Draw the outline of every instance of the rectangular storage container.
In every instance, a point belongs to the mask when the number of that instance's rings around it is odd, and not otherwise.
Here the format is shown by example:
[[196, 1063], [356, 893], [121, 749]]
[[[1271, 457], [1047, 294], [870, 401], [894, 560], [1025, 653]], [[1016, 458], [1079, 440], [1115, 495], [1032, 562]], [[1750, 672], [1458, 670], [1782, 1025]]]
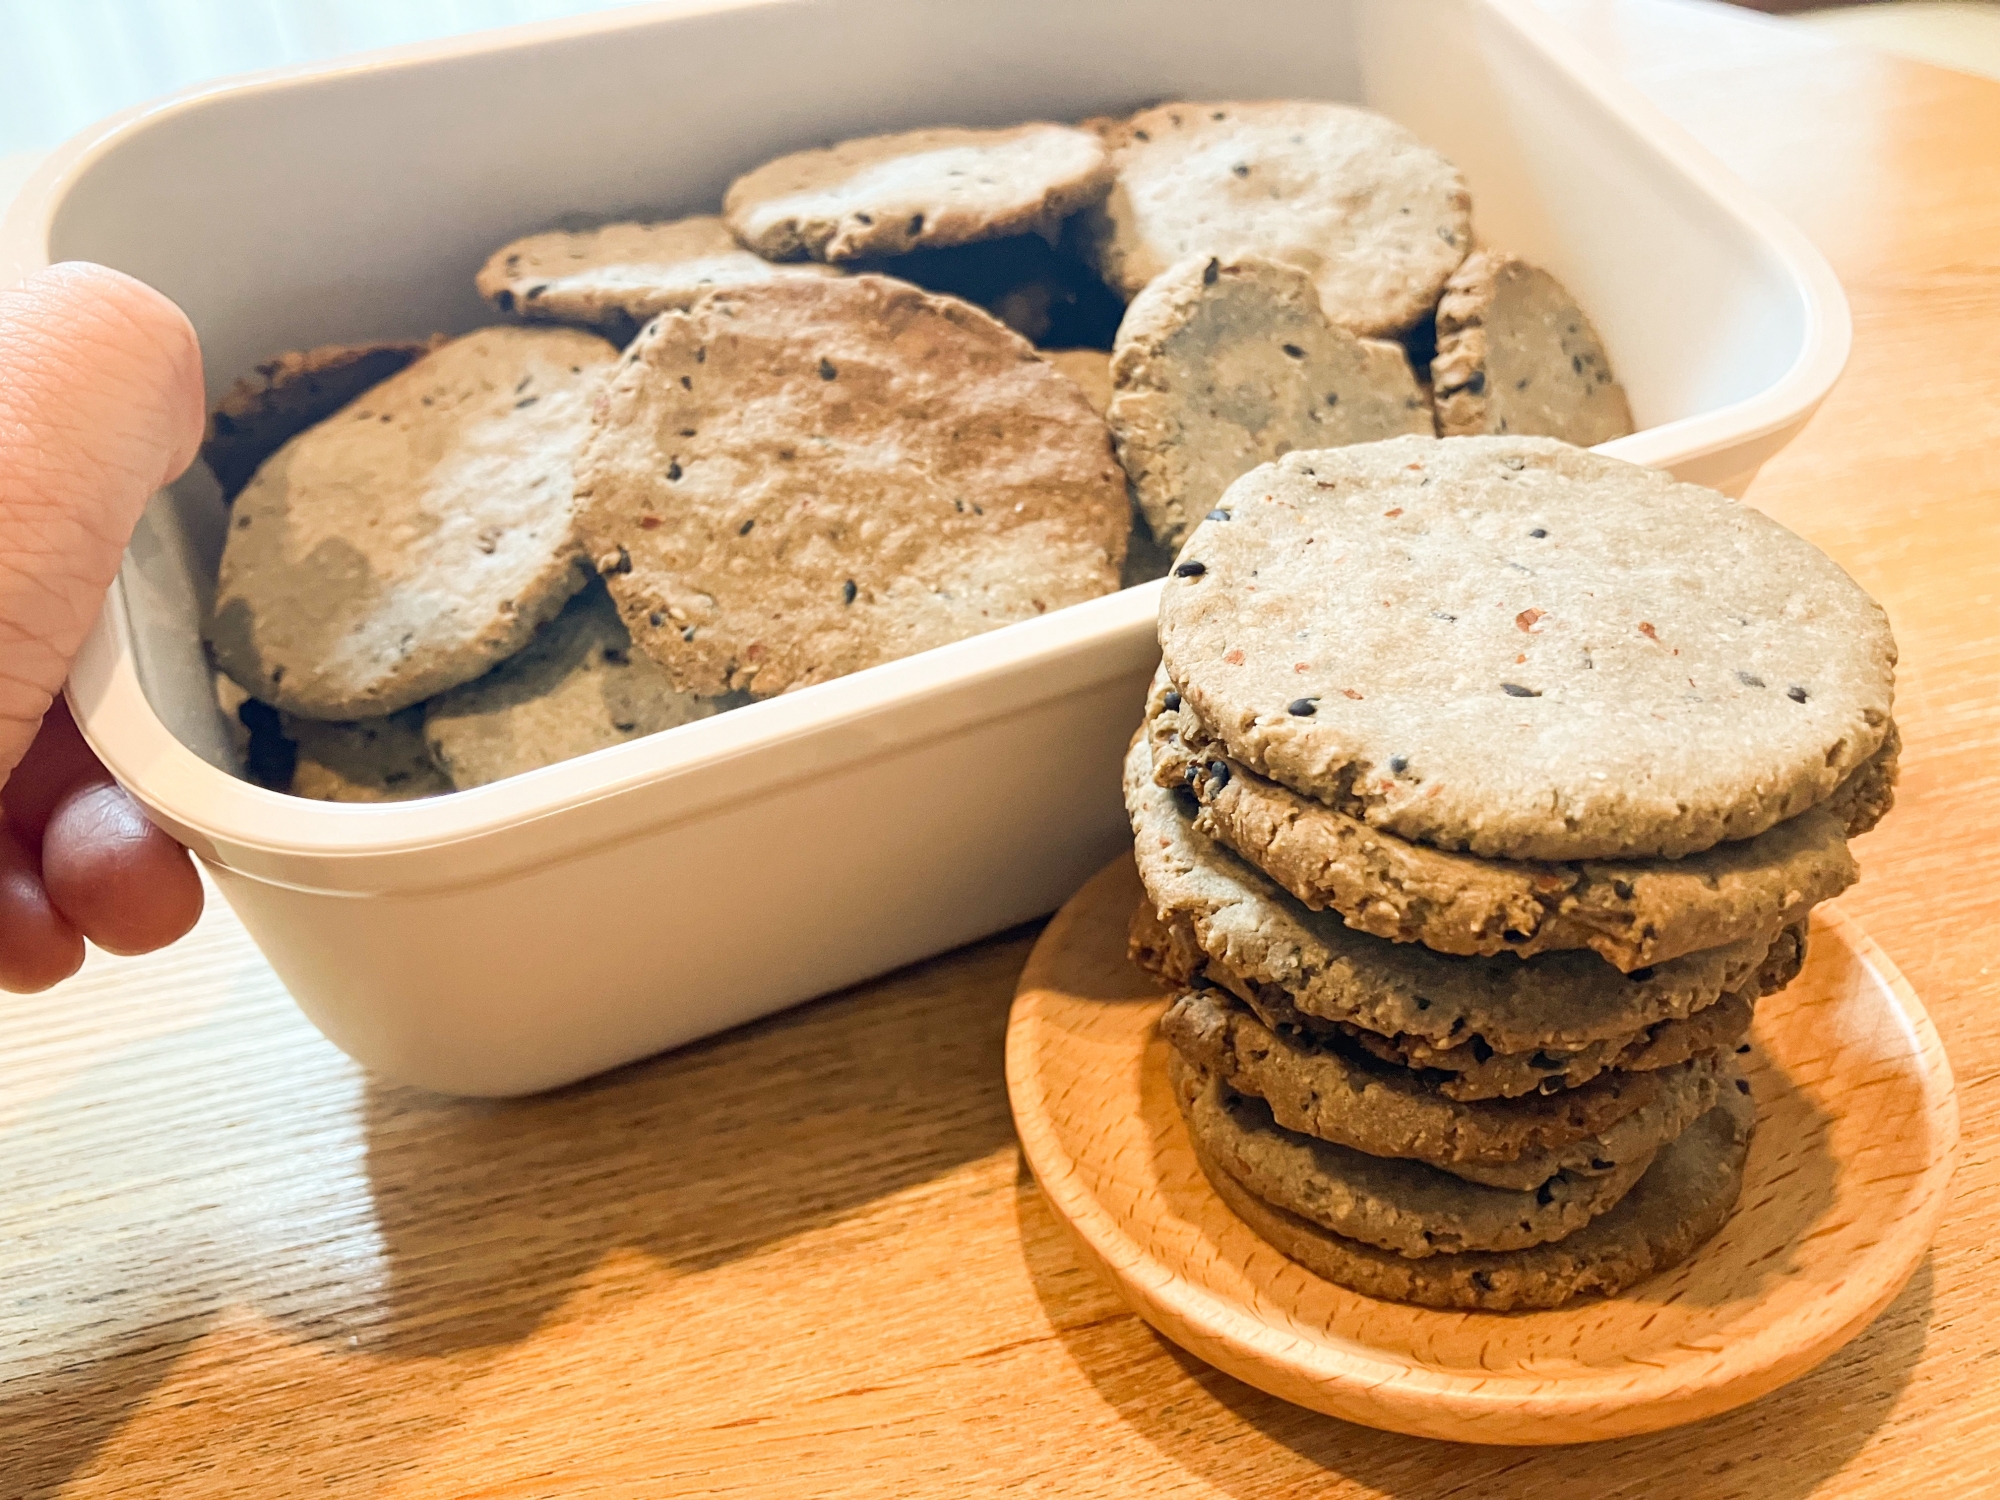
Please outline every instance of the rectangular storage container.
[[[130, 271], [176, 298], [200, 330], [214, 390], [282, 348], [467, 328], [486, 320], [471, 274], [495, 245], [560, 220], [712, 210], [731, 176], [780, 152], [849, 135], [930, 124], [1078, 118], [1168, 98], [1314, 97], [1363, 103], [1397, 118], [1461, 165], [1473, 192], [1478, 236], [1552, 267], [1597, 320], [1645, 430], [1608, 450], [1736, 493], [1809, 417], [1845, 361], [1849, 322], [1837, 282], [1809, 245], [1525, 0], [1024, 0], [997, 6], [918, 0], [697, 0], [437, 43], [201, 89], [108, 121], [53, 155], [0, 226], [0, 285], [53, 260], [88, 257]], [[472, 792], [381, 808], [293, 800], [237, 779], [197, 633], [223, 525], [214, 485], [199, 472], [157, 498], [75, 671], [70, 695], [85, 733], [121, 782], [198, 855], [307, 1014], [338, 1046], [381, 1074], [455, 1093], [500, 1095], [543, 1089], [773, 1011], [1049, 911], [1127, 842], [1117, 768], [1155, 662], [1153, 584]]]

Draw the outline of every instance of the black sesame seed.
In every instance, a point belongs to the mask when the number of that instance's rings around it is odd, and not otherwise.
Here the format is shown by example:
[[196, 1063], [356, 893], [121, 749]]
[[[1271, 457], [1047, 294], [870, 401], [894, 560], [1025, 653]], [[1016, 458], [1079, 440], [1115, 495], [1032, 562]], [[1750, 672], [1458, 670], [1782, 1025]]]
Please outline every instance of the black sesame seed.
[[[530, 395], [514, 403], [514, 410], [523, 409], [536, 403], [539, 399], [539, 395]], [[390, 420], [389, 416], [385, 415], [383, 420]]]
[[1787, 697], [1798, 703], [1806, 703], [1808, 696], [1806, 689], [1798, 685], [1793, 685], [1787, 689]]
[[738, 536], [747, 536], [752, 530], [756, 523], [755, 517], [747, 520], [738, 528]]
[[1416, 997], [1415, 1003], [1419, 1011], [1424, 1011], [1429, 1009], [1432, 1002], [1426, 997]]
[[1486, 1292], [1494, 1291], [1494, 1284], [1491, 1272], [1479, 1270], [1471, 1273], [1470, 1278], [1479, 1289]]
[[818, 375], [824, 381], [831, 381], [837, 378], [837, 368], [825, 358], [821, 358], [818, 365]]
[[1622, 900], [1631, 900], [1636, 892], [1633, 886], [1629, 881], [1614, 879], [1612, 884], [1615, 895]]
[[1247, 164], [1239, 163], [1233, 165], [1231, 169], [1233, 175], [1239, 178], [1247, 178], [1250, 173], [1250, 168]]
[[1219, 277], [1219, 259], [1211, 258], [1204, 267], [1202, 279], [1205, 285], [1213, 285]]
[[1747, 1080], [1739, 1078], [1735, 1082], [1737, 1090], [1741, 1093], [1747, 1095], [1751, 1092], [1751, 1086]]
[[1167, 712], [1177, 712], [1181, 705], [1181, 696], [1176, 690], [1168, 689], [1163, 696], [1163, 705]]
[[1461, 389], [1475, 396], [1483, 394], [1486, 384], [1486, 375], [1484, 370], [1476, 371]]
[[695, 640], [696, 634], [696, 627], [690, 626], [682, 630], [682, 639], [686, 642], [691, 643]]
[[1616, 1163], [1611, 1161], [1594, 1157], [1591, 1162], [1592, 1169], [1601, 1172], [1612, 1170]]
[[855, 601], [858, 591], [856, 581], [849, 579], [844, 583], [842, 592], [843, 596], [843, 602], [850, 605]]
[[1302, 697], [1291, 702], [1288, 706], [1288, 711], [1292, 716], [1310, 717], [1316, 714], [1318, 699], [1310, 697]]
[[1533, 529], [1528, 533], [1531, 538], [1539, 539], [1546, 538], [1548, 534], [1547, 529], [1538, 527]]
[[1735, 1050], [1737, 1054], [1741, 1055], [1750, 1053], [1752, 1049], [1752, 1045], [1746, 1042], [1738, 1046]]
[[681, 478], [683, 472], [677, 460], [670, 460], [666, 473], [666, 478], [670, 481], [676, 481]]
[[1218, 759], [1209, 761], [1207, 769], [1213, 791], [1219, 791], [1227, 785], [1230, 778], [1230, 770], [1226, 762]]
[[1206, 573], [1205, 564], [1199, 561], [1190, 561], [1178, 564], [1174, 570], [1175, 576], [1186, 578], [1198, 577]]
[[501, 311], [510, 312], [514, 309], [515, 300], [512, 290], [502, 289], [495, 298], [496, 304]]
[[1289, 357], [1296, 359], [1303, 359], [1306, 351], [1294, 344], [1286, 343], [1281, 345], [1283, 352]]
[[664, 612], [656, 610], [649, 613], [649, 625], [656, 629], [665, 627], [667, 617]]
[[1408, 767], [1408, 756], [1398, 754], [1391, 756], [1388, 762], [1389, 768], [1393, 775], [1401, 775]]
[[1747, 671], [1738, 671], [1737, 676], [1742, 684], [1750, 687], [1763, 688], [1766, 684], [1762, 678]]
[[1325, 396], [1326, 404], [1330, 406], [1337, 406], [1339, 399], [1339, 394], [1336, 392], [1330, 392]]
[[1542, 696], [1541, 692], [1515, 683], [1501, 683], [1504, 692], [1511, 697], [1524, 698], [1537, 698]]

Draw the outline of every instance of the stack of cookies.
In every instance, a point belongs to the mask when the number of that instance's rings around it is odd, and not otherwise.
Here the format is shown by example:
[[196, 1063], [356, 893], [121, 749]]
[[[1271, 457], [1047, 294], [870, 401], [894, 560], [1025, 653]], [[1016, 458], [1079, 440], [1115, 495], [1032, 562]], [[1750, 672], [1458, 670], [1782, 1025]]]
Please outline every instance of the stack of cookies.
[[1759, 513], [1718, 494], [1548, 438], [1409, 438], [1291, 455], [1245, 474], [1191, 532], [1161, 602], [1162, 668], [1127, 764], [1126, 794], [1147, 902], [1134, 922], [1133, 955], [1177, 992], [1164, 1021], [1175, 1092], [1202, 1168], [1233, 1211], [1295, 1261], [1356, 1291], [1430, 1306], [1505, 1310], [1615, 1292], [1681, 1259], [1725, 1221], [1737, 1200], [1756, 1111], [1740, 1062], [1756, 1002], [1800, 971], [1809, 910], [1857, 878], [1848, 842], [1888, 810], [1895, 775], [1894, 644], [1882, 609], [1824, 554]]

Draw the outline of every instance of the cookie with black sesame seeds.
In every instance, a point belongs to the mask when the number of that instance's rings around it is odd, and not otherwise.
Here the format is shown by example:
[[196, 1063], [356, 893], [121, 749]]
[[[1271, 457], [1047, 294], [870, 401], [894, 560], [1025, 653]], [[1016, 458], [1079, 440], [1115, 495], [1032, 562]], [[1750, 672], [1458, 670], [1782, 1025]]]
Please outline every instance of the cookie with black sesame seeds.
[[1627, 435], [1635, 429], [1627, 395], [1614, 375], [1602, 338], [1566, 289], [1547, 271], [1500, 251], [1474, 250], [1448, 281], [1436, 315], [1436, 354], [1431, 366], [1440, 435], [1515, 434], [1553, 437], [1586, 447]]
[[1130, 298], [1174, 264], [1192, 256], [1260, 255], [1297, 266], [1311, 274], [1327, 317], [1358, 334], [1393, 335], [1424, 317], [1471, 245], [1470, 197], [1456, 167], [1400, 125], [1364, 108], [1315, 101], [1278, 100], [1257, 102], [1177, 102], [1142, 111], [1107, 133], [1116, 175], [1110, 194], [1079, 218], [1080, 233], [1107, 282]]
[[1113, 395], [1107, 415], [1121, 462], [1155, 538], [1175, 548], [1233, 480], [1254, 466], [1297, 449], [1316, 449], [1410, 433], [1431, 434], [1434, 421], [1399, 345], [1359, 338], [1327, 317], [1308, 271], [1256, 255], [1189, 257], [1154, 278], [1135, 296], [1117, 332], [1112, 363]]
[[695, 216], [666, 222], [618, 222], [584, 230], [543, 232], [515, 240], [495, 251], [475, 276], [476, 290], [499, 310], [532, 321], [553, 321], [596, 327], [621, 340], [660, 312], [682, 309], [712, 290], [797, 275], [836, 276], [839, 270], [815, 263], [778, 265], [742, 246], [719, 216]]
[[[1861, 785], [1752, 838], [1681, 858], [1555, 862], [1488, 859], [1411, 842], [1258, 775], [1232, 759], [1176, 692], [1173, 711], [1165, 707], [1170, 690], [1162, 672], [1155, 682], [1146, 715], [1157, 783], [1193, 793], [1195, 827], [1250, 862], [1310, 908], [1336, 910], [1350, 927], [1397, 942], [1419, 942], [1440, 952], [1485, 955], [1587, 948], [1625, 971], [1736, 941], [1769, 941], [1859, 878], [1838, 810], [1851, 800], [1870, 817], [1881, 800]], [[1848, 781], [1879, 786], [1892, 750], [1887, 744]]]
[[1169, 679], [1234, 762], [1402, 838], [1488, 857], [1556, 861], [1684, 855], [1758, 834], [1824, 800], [1883, 745], [1892, 713], [1895, 644], [1883, 609], [1820, 550], [1754, 509], [1702, 488], [1548, 438], [1407, 438], [1288, 456], [1238, 479], [1217, 507], [1232, 519], [1204, 522], [1191, 536], [1161, 601], [1160, 638]]
[[412, 800], [452, 791], [452, 784], [430, 758], [422, 733], [422, 708], [410, 708], [389, 716], [350, 722], [329, 722], [283, 716], [283, 733], [296, 750], [289, 790], [295, 795], [316, 800], [351, 803], [376, 803]]
[[669, 729], [717, 713], [721, 701], [679, 693], [658, 663], [631, 648], [630, 638], [601, 581], [593, 580], [517, 654], [484, 676], [427, 702], [422, 729], [432, 758], [459, 790], [467, 789]]
[[1169, 1078], [1189, 1131], [1209, 1157], [1256, 1196], [1339, 1235], [1415, 1260], [1437, 1254], [1516, 1250], [1561, 1239], [1613, 1207], [1651, 1165], [1657, 1147], [1599, 1172], [1561, 1172], [1523, 1190], [1474, 1183], [1416, 1160], [1376, 1156], [1282, 1127], [1262, 1098], [1240, 1091], [1175, 1050], [1169, 1057]]
[[302, 351], [288, 351], [257, 365], [252, 375], [237, 380], [209, 415], [200, 455], [218, 481], [225, 502], [233, 499], [249, 481], [261, 463], [293, 436], [318, 423], [444, 341], [442, 334], [427, 341], [391, 341], [349, 345], [325, 345]]
[[1064, 125], [1037, 122], [998, 129], [934, 128], [861, 138], [782, 156], [735, 180], [724, 195], [724, 217], [743, 244], [774, 261], [811, 257], [835, 263], [1032, 232], [1053, 240], [1064, 219], [1105, 194], [1112, 172], [1105, 146], [1097, 133]]
[[447, 342], [287, 443], [262, 464], [233, 507], [207, 632], [216, 664], [257, 698], [302, 717], [347, 721], [387, 715], [477, 677], [522, 647], [589, 577], [572, 498], [572, 463], [614, 348], [594, 335], [567, 328], [492, 327]]
[[1757, 1113], [1749, 1096], [1727, 1088], [1717, 1105], [1664, 1148], [1618, 1204], [1558, 1241], [1511, 1252], [1470, 1252], [1413, 1259], [1335, 1233], [1262, 1199], [1231, 1174], [1198, 1137], [1191, 1140], [1196, 1161], [1224, 1203], [1260, 1238], [1316, 1275], [1365, 1295], [1430, 1307], [1503, 1312], [1553, 1308], [1582, 1297], [1614, 1295], [1679, 1263], [1723, 1227], [1739, 1197]]
[[[1602, 1042], [1611, 1046], [1604, 1065], [1660, 1022], [1684, 1019], [1743, 989], [1755, 993], [1784, 970], [1783, 953], [1797, 951], [1793, 928], [1771, 942], [1742, 942], [1694, 953], [1625, 975], [1586, 949], [1546, 953], [1533, 958], [1454, 956], [1361, 933], [1330, 912], [1311, 912], [1263, 874], [1195, 829], [1182, 794], [1154, 782], [1149, 747], [1139, 735], [1127, 755], [1124, 788], [1141, 882], [1162, 922], [1187, 929], [1192, 943], [1240, 997], [1263, 1004], [1265, 991], [1313, 1020], [1350, 1024], [1408, 1048], [1419, 1044], [1439, 1053], [1476, 1044], [1490, 1054], [1574, 1053]], [[1559, 1059], [1548, 1072], [1565, 1071]]]
[[662, 314], [634, 341], [608, 385], [578, 465], [581, 526], [636, 644], [662, 663], [679, 690], [707, 697], [738, 689], [765, 698], [1045, 613], [1118, 588], [1131, 511], [1105, 426], [1078, 387], [985, 311], [881, 276], [777, 282], [716, 293], [686, 312]]
[[1161, 1033], [1179, 1053], [1230, 1087], [1263, 1100], [1282, 1128], [1376, 1156], [1412, 1159], [1481, 1185], [1528, 1192], [1563, 1172], [1594, 1176], [1658, 1149], [1714, 1104], [1727, 1069], [1726, 1053], [1707, 1053], [1666, 1069], [1605, 1074], [1575, 1089], [1510, 1099], [1462, 1102], [1441, 1095], [1415, 1070], [1383, 1066], [1355, 1050], [1302, 1031], [1277, 1032], [1220, 988], [1180, 993], [1160, 1021]]

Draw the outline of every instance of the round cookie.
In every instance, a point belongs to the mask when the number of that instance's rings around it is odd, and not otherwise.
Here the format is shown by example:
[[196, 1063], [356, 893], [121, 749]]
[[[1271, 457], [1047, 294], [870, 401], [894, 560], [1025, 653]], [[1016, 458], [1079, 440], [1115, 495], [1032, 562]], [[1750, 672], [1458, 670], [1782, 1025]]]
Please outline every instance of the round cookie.
[[639, 335], [609, 385], [579, 462], [577, 494], [583, 528], [636, 644], [663, 663], [680, 691], [709, 696], [736, 689], [767, 698], [1116, 590], [1131, 523], [1128, 503], [1106, 430], [1079, 388], [984, 311], [883, 277], [786, 281], [714, 294], [689, 312], [664, 314]]
[[1497, 1054], [1573, 1051], [1606, 1041], [1624, 1045], [1649, 1027], [1695, 1014], [1740, 989], [1753, 987], [1778, 944], [1742, 943], [1695, 953], [1626, 976], [1589, 951], [1552, 952], [1530, 959], [1450, 956], [1356, 932], [1331, 912], [1312, 912], [1276, 887], [1269, 879], [1194, 829], [1176, 794], [1154, 784], [1146, 741], [1137, 737], [1126, 762], [1125, 795], [1134, 833], [1137, 870], [1155, 909], [1168, 924], [1186, 923], [1205, 957], [1259, 993], [1269, 985], [1307, 1015], [1350, 1023], [1377, 1035], [1446, 1050], [1474, 1044]]
[[744, 244], [773, 261], [809, 257], [833, 263], [1030, 232], [1053, 239], [1062, 220], [1105, 194], [1112, 171], [1104, 144], [1094, 133], [1058, 124], [1032, 123], [1000, 129], [934, 128], [863, 138], [780, 157], [735, 180], [724, 197], [724, 217]]
[[474, 678], [522, 647], [588, 578], [572, 504], [572, 462], [613, 348], [593, 335], [567, 329], [486, 328], [450, 341], [288, 443], [262, 465], [233, 507], [208, 634], [217, 663], [254, 696], [303, 717], [344, 721], [386, 715]]
[[1107, 414], [1120, 460], [1155, 538], [1175, 548], [1234, 480], [1255, 466], [1297, 449], [1321, 449], [1408, 433], [1432, 434], [1433, 418], [1399, 345], [1358, 338], [1328, 318], [1308, 271], [1259, 256], [1197, 257], [1178, 262], [1139, 290], [1118, 330], [1111, 369], [1115, 391]]
[[1327, 317], [1358, 334], [1395, 334], [1427, 315], [1471, 244], [1470, 199], [1458, 170], [1401, 126], [1372, 111], [1317, 101], [1283, 100], [1266, 102], [1174, 103], [1140, 112], [1107, 133], [1117, 177], [1108, 196], [1079, 220], [1085, 239], [1105, 280], [1129, 296], [1186, 257], [1256, 254], [1299, 266], [1311, 274]]
[[[1398, 942], [1419, 942], [1439, 952], [1476, 955], [1590, 948], [1623, 972], [1738, 941], [1767, 941], [1859, 878], [1836, 807], [1870, 816], [1881, 800], [1856, 788], [1758, 835], [1675, 860], [1586, 861], [1569, 864], [1491, 860], [1412, 843], [1261, 777], [1229, 758], [1161, 677], [1156, 680], [1147, 717], [1156, 783], [1189, 789], [1199, 803], [1194, 826], [1259, 868], [1309, 908], [1336, 910], [1350, 927]], [[1848, 779], [1872, 785], [1893, 774], [1893, 750], [1887, 745]]]
[[292, 437], [329, 416], [372, 387], [397, 373], [442, 341], [441, 336], [428, 342], [380, 342], [356, 345], [326, 345], [303, 351], [289, 351], [256, 366], [253, 375], [236, 381], [210, 414], [200, 454], [218, 481], [224, 501], [234, 500], [264, 460]]
[[475, 276], [478, 292], [501, 311], [535, 321], [553, 321], [595, 326], [622, 337], [663, 311], [684, 309], [709, 291], [798, 275], [838, 275], [837, 269], [819, 265], [777, 266], [743, 247], [718, 216], [695, 216], [667, 222], [623, 222], [580, 231], [551, 231], [515, 240], [494, 253]]
[[1259, 1198], [1344, 1237], [1415, 1259], [1438, 1254], [1522, 1249], [1564, 1238], [1616, 1204], [1652, 1162], [1652, 1151], [1597, 1175], [1560, 1174], [1525, 1192], [1482, 1186], [1414, 1161], [1377, 1157], [1278, 1127], [1264, 1101], [1233, 1089], [1175, 1052], [1169, 1057], [1169, 1074], [1190, 1135], [1210, 1159]]
[[1289, 456], [1240, 478], [1189, 541], [1161, 600], [1160, 637], [1169, 678], [1203, 723], [1245, 767], [1401, 837], [1489, 857], [1559, 860], [1684, 855], [1755, 835], [1823, 800], [1883, 744], [1892, 706], [1895, 647], [1883, 609], [1818, 549], [1753, 509], [1713, 492], [1548, 438], [1405, 439]]
[[[1337, 1039], [1384, 1063], [1421, 1072], [1427, 1083], [1446, 1098], [1463, 1102], [1520, 1098], [1533, 1094], [1554, 1094], [1615, 1073], [1638, 1073], [1676, 1067], [1697, 1056], [1721, 1050], [1740, 1050], [1752, 1022], [1756, 986], [1728, 994], [1688, 1016], [1661, 1021], [1625, 1036], [1600, 1040], [1578, 1047], [1499, 1052], [1475, 1038], [1455, 1046], [1437, 1046], [1409, 1035], [1385, 1036], [1348, 1023], [1328, 1021], [1301, 1013], [1284, 993], [1272, 985], [1241, 990], [1246, 1004], [1270, 1027], [1281, 1032], [1300, 1031]], [[1220, 983], [1227, 983], [1212, 965], [1206, 973]]]
[[1326, 1279], [1368, 1296], [1432, 1307], [1502, 1312], [1554, 1308], [1582, 1296], [1611, 1296], [1682, 1261], [1724, 1225], [1737, 1201], [1755, 1123], [1755, 1108], [1747, 1096], [1728, 1088], [1718, 1105], [1657, 1154], [1651, 1167], [1617, 1205], [1560, 1241], [1515, 1252], [1476, 1252], [1411, 1259], [1345, 1238], [1262, 1200], [1233, 1177], [1196, 1141], [1194, 1156], [1220, 1198], [1251, 1230], [1289, 1258]]
[[1502, 251], [1474, 250], [1448, 281], [1437, 314], [1437, 352], [1431, 366], [1439, 433], [1446, 437], [1485, 434], [1541, 435], [1588, 447], [1630, 434], [1635, 426], [1626, 393], [1614, 376], [1603, 343], [1587, 316], [1552, 274]]
[[1605, 1075], [1575, 1090], [1501, 1101], [1461, 1102], [1442, 1097], [1414, 1072], [1372, 1066], [1305, 1033], [1279, 1033], [1214, 989], [1182, 993], [1161, 1019], [1161, 1033], [1182, 1056], [1238, 1091], [1265, 1100], [1278, 1126], [1380, 1157], [1411, 1158], [1481, 1185], [1526, 1191], [1565, 1171], [1585, 1176], [1652, 1153], [1714, 1104], [1720, 1084], [1721, 1056], [1707, 1053], [1671, 1069]]
[[719, 704], [677, 692], [658, 663], [631, 649], [630, 639], [604, 587], [593, 580], [517, 654], [484, 676], [431, 700], [424, 708], [423, 732], [431, 757], [461, 791], [713, 715]]
[[453, 791], [452, 784], [429, 758], [422, 732], [421, 710], [412, 708], [387, 717], [340, 723], [286, 717], [282, 731], [294, 745], [296, 756], [289, 790], [295, 795], [316, 800], [351, 803], [374, 803], [412, 800]]

